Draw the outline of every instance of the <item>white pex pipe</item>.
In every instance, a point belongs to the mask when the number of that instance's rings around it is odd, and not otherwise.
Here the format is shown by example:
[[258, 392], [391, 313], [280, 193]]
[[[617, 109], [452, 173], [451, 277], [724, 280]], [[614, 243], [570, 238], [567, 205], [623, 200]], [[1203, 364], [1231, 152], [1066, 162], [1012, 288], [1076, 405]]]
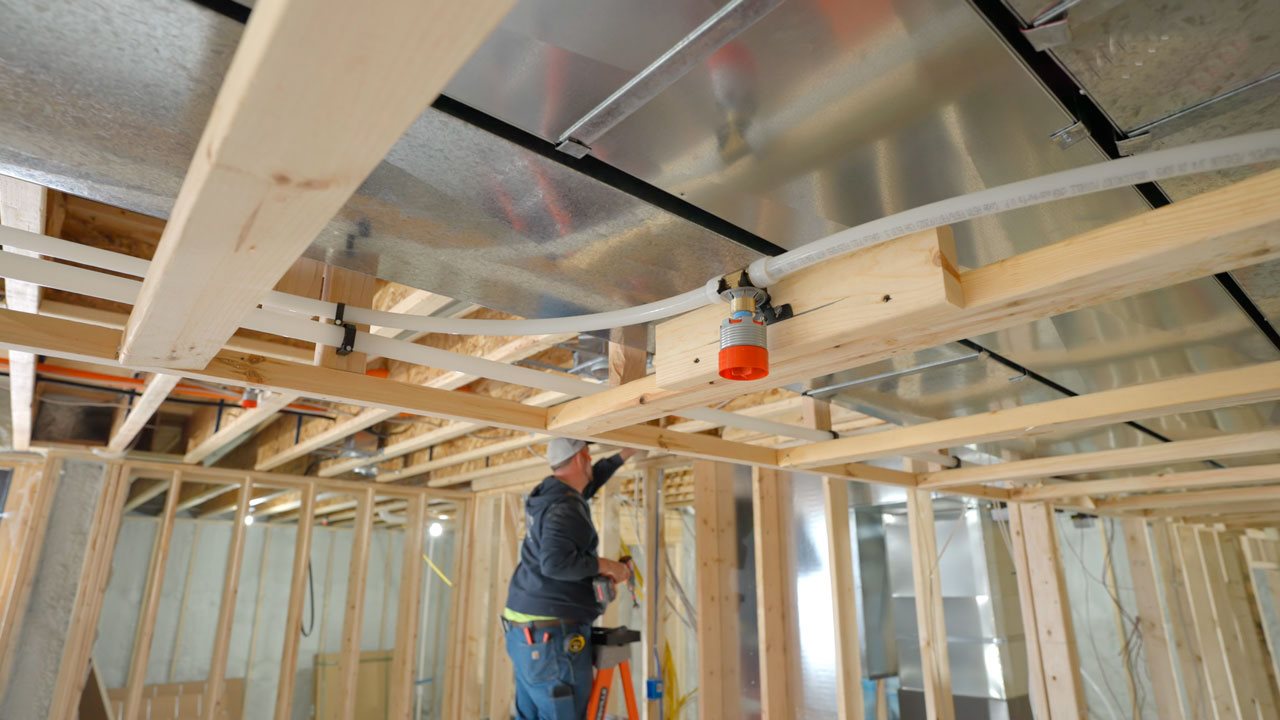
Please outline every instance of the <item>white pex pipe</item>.
[[[1147, 153], [1045, 175], [935, 202], [850, 228], [776, 256], [755, 261], [748, 268], [750, 279], [757, 287], [769, 287], [786, 276], [824, 260], [875, 245], [900, 236], [948, 224], [1071, 197], [1175, 177], [1280, 160], [1280, 130], [1271, 130]], [[347, 317], [357, 322], [423, 332], [480, 335], [528, 335], [603, 330], [660, 320], [721, 301], [717, 291], [720, 278], [715, 276], [702, 287], [662, 300], [622, 310], [567, 317], [524, 320], [474, 320], [417, 316], [347, 307]], [[317, 301], [299, 302], [301, 298], [274, 294], [263, 303], [309, 315], [333, 316], [332, 305]]]
[[[361, 351], [407, 362], [579, 397], [594, 395], [609, 389], [606, 385], [371, 334], [358, 332], [355, 344]], [[40, 286], [63, 290], [133, 305], [141, 288], [142, 281], [12, 253], [0, 253], [0, 277], [31, 282]], [[148, 263], [143, 260], [17, 229], [0, 227], [0, 245], [32, 250], [46, 256], [83, 263], [96, 262], [102, 268], [130, 274], [145, 275]], [[336, 347], [344, 337], [340, 327], [290, 313], [254, 308], [242, 323], [244, 328]], [[695, 408], [679, 414], [721, 425], [812, 441], [832, 439], [832, 433], [706, 408]]]
[[[786, 276], [821, 261], [925, 229], [1061, 199], [1185, 175], [1280, 160], [1280, 129], [1142, 154], [1020, 181], [932, 203], [853, 227], [779, 255], [754, 261], [747, 270], [753, 283], [766, 288]], [[513, 320], [476, 320], [404, 314], [347, 306], [344, 318], [352, 322], [422, 332], [474, 335], [539, 335], [603, 330], [661, 320], [721, 301], [717, 289], [720, 277], [710, 279], [704, 286], [673, 297], [627, 309], [560, 318]], [[71, 243], [71, 249], [59, 246], [56, 239], [4, 228], [2, 244], [142, 278], [150, 264], [143, 260]], [[307, 316], [334, 317], [336, 304], [272, 291], [261, 302], [265, 306]]]

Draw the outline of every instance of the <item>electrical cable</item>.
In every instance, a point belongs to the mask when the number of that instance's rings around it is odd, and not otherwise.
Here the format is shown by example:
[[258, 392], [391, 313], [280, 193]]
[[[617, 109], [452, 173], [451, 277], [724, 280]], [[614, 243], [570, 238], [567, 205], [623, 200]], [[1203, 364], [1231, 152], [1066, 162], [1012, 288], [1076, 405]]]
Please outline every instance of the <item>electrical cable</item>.
[[311, 559], [308, 556], [307, 570], [309, 594], [309, 618], [308, 623], [304, 626], [299, 627], [302, 637], [309, 637], [314, 630], [315, 614], [315, 605], [314, 588]]

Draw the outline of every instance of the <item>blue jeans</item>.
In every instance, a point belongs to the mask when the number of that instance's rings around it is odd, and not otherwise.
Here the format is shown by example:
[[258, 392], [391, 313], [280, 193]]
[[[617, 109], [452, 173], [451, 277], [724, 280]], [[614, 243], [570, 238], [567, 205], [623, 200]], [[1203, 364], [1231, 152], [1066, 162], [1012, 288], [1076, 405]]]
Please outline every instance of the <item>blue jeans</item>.
[[[582, 720], [585, 715], [593, 680], [593, 668], [590, 641], [591, 625], [566, 622], [558, 627], [531, 629], [532, 645], [523, 627], [515, 626], [506, 631], [506, 648], [514, 666], [516, 685], [516, 720]], [[583, 638], [581, 649], [574, 647], [575, 635]]]

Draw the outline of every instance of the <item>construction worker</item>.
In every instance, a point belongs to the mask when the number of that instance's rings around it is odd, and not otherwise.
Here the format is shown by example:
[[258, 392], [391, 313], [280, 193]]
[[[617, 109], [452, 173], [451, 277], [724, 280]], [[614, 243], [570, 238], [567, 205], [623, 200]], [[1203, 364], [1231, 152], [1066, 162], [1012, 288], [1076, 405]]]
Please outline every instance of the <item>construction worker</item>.
[[593, 681], [592, 655], [590, 646], [591, 624], [604, 608], [597, 602], [592, 583], [602, 577], [615, 584], [629, 580], [631, 570], [621, 562], [598, 556], [598, 538], [586, 503], [636, 451], [627, 449], [593, 464], [586, 442], [555, 437], [549, 442], [546, 457], [553, 471], [529, 495], [526, 505], [527, 534], [521, 545], [519, 561], [513, 574], [502, 619], [507, 649], [515, 670], [517, 719], [522, 720], [581, 720], [585, 714]]

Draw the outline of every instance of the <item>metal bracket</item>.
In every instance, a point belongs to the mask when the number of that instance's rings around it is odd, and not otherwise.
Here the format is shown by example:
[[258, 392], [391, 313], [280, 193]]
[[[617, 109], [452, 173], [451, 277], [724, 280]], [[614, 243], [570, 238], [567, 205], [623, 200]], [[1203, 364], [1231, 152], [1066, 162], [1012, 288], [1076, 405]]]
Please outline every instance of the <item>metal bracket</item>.
[[1069, 43], [1072, 39], [1068, 19], [1064, 16], [1062, 19], [1037, 26], [1023, 29], [1022, 33], [1035, 50], [1041, 52]]
[[1088, 130], [1082, 121], [1076, 121], [1076, 122], [1061, 129], [1051, 134], [1050, 138], [1059, 148], [1064, 150], [1089, 136]]
[[345, 356], [351, 354], [354, 350], [356, 334], [356, 329], [355, 325], [344, 321], [345, 303], [339, 302], [336, 307], [334, 322], [336, 326], [343, 328], [344, 334], [343, 339], [335, 351], [338, 356]]
[[556, 145], [556, 149], [575, 158], [579, 159], [591, 153], [590, 147], [572, 138], [567, 138]]

